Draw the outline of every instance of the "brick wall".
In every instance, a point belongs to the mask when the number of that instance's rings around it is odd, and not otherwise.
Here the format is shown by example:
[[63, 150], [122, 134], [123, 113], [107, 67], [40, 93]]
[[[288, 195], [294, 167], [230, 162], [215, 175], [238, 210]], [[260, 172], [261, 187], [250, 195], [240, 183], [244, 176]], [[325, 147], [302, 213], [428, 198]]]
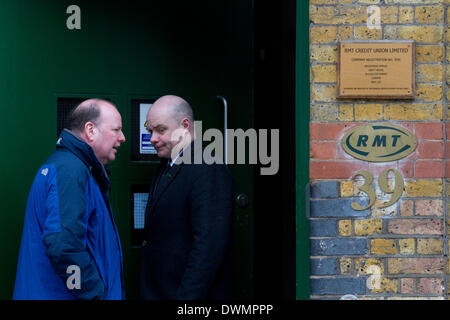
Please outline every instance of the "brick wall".
[[[311, 261], [311, 299], [337, 299], [346, 294], [356, 295], [360, 299], [448, 299], [448, 278], [450, 267], [447, 258], [449, 243], [448, 236], [448, 197], [450, 193], [450, 131], [448, 104], [450, 93], [447, 84], [450, 80], [450, 9], [450, 0], [310, 0], [310, 69], [311, 91], [310, 154], [310, 178], [311, 182], [309, 208]], [[337, 40], [386, 40], [414, 40], [416, 44], [416, 97], [412, 100], [337, 100]], [[404, 127], [414, 134], [418, 142], [416, 150], [405, 158], [389, 163], [371, 163], [355, 159], [345, 153], [340, 144], [345, 133], [355, 126], [374, 122], [388, 123]], [[364, 203], [368, 197], [358, 189], [364, 181], [351, 178], [358, 171], [367, 170], [373, 173], [377, 199], [389, 199], [390, 195], [380, 190], [376, 179], [387, 167], [400, 171], [404, 180], [404, 190], [400, 200], [390, 207], [381, 209], [376, 206], [357, 212], [350, 207], [352, 202]], [[381, 29], [369, 29], [367, 25], [367, 8], [371, 4], [381, 8]]]

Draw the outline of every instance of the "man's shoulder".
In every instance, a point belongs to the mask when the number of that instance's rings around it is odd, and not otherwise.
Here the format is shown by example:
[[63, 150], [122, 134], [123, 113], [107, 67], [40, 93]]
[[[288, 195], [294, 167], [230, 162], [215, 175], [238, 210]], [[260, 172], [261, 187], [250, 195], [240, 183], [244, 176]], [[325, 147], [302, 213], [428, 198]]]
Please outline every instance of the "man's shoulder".
[[208, 163], [204, 161], [200, 163], [182, 164], [186, 171], [190, 171], [195, 179], [195, 177], [215, 176], [220, 179], [233, 180], [232, 174], [229, 169], [225, 164], [217, 163]]
[[86, 177], [89, 172], [89, 170], [85, 163], [70, 151], [63, 149], [57, 149], [54, 153], [49, 156], [44, 164], [45, 165], [52, 165], [55, 169], [58, 174], [67, 177], [75, 177], [82, 178]]

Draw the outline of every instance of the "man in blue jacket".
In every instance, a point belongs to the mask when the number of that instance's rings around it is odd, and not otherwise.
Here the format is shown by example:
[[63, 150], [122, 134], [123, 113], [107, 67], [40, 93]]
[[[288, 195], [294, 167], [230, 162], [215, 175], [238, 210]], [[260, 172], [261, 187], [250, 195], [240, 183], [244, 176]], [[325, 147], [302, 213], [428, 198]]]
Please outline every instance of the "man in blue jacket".
[[124, 299], [124, 290], [122, 268], [122, 252], [118, 233], [108, 198], [110, 183], [106, 169], [104, 165], [115, 159], [116, 149], [125, 141], [120, 114], [114, 105], [107, 101], [98, 99], [90, 99], [83, 102], [73, 110], [69, 118], [68, 129], [63, 130], [56, 144], [56, 150], [39, 169], [32, 185], [28, 198], [17, 269], [13, 299], [112, 299], [116, 300]]

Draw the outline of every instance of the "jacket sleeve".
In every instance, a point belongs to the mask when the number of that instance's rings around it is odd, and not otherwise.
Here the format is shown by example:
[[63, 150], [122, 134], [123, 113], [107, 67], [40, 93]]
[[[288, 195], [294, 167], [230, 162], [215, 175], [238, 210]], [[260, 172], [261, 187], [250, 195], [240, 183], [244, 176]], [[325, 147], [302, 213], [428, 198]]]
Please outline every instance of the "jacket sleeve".
[[208, 292], [224, 259], [227, 249], [231, 244], [231, 228], [233, 216], [233, 199], [234, 189], [232, 176], [225, 166], [215, 165], [204, 165], [198, 178], [193, 183], [189, 198], [189, 209], [190, 219], [193, 236], [193, 242], [181, 283], [178, 289], [176, 298], [182, 300], [202, 300], [207, 298]]
[[47, 188], [46, 215], [43, 240], [46, 247], [46, 251], [53, 267], [68, 289], [79, 299], [104, 299], [105, 286], [94, 261], [87, 249], [86, 239], [88, 218], [86, 190], [88, 175], [75, 172], [57, 172], [49, 182]]

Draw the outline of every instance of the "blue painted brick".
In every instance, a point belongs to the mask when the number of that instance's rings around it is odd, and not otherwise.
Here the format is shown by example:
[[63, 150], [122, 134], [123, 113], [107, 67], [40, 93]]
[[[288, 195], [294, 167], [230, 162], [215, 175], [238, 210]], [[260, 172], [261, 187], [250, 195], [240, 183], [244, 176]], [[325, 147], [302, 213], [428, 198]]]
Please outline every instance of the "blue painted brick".
[[370, 215], [370, 209], [358, 211], [351, 209], [351, 203], [355, 201], [359, 203], [363, 206], [367, 205], [368, 201], [367, 199], [353, 198], [344, 198], [342, 199], [320, 200], [311, 200], [309, 209], [310, 211], [310, 217], [334, 217], [338, 218], [353, 217], [365, 217]]
[[310, 260], [310, 271], [312, 275], [336, 275], [338, 270], [336, 258], [315, 258]]
[[329, 239], [310, 239], [310, 250], [312, 256], [329, 255], [357, 255], [366, 254], [367, 248], [367, 240], [364, 238], [333, 238]]
[[338, 196], [338, 182], [336, 181], [323, 181], [325, 182], [312, 183], [311, 186], [311, 198], [337, 198]]
[[319, 220], [310, 220], [310, 236], [323, 237], [332, 237], [337, 236], [337, 220], [321, 219]]
[[310, 283], [311, 287], [311, 295], [342, 295], [349, 294], [358, 295], [362, 295], [366, 293], [366, 277], [361, 277], [359, 278], [327, 278], [323, 279], [319, 278], [311, 279]]

